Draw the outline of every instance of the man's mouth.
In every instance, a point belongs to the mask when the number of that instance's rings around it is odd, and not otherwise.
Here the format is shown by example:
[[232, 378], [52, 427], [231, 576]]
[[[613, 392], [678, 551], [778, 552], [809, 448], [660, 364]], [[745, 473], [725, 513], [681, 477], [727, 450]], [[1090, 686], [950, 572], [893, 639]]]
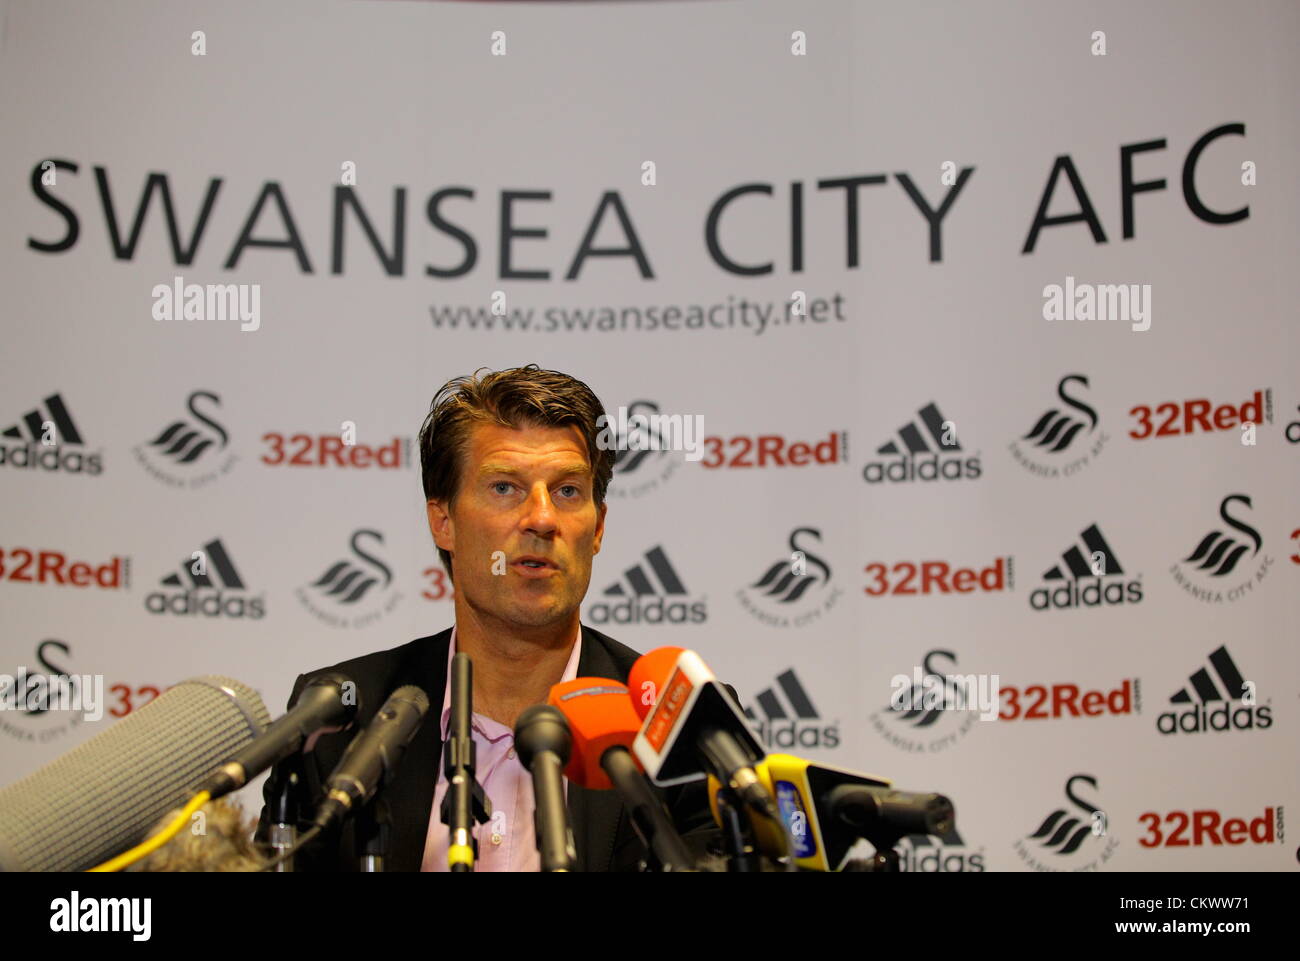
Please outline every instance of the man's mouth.
[[534, 556], [525, 556], [516, 559], [512, 566], [526, 576], [541, 576], [547, 573], [558, 572], [559, 568], [553, 561]]

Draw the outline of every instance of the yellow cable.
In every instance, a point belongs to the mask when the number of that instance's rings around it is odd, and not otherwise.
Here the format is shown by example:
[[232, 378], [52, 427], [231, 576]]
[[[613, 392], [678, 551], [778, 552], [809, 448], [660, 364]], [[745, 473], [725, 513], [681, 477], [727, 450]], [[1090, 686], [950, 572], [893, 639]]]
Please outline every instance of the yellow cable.
[[91, 872], [116, 872], [138, 861], [167, 843], [189, 822], [191, 815], [210, 799], [210, 793], [202, 790], [189, 802], [173, 822], [162, 831], [131, 849], [104, 863], [87, 870]]

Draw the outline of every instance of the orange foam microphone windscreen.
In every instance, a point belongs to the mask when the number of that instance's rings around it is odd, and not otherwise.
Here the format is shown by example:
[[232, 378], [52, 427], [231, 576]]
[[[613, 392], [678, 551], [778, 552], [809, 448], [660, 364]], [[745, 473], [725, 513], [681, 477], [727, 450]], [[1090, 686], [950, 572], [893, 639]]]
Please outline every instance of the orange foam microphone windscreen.
[[685, 649], [678, 647], [662, 647], [641, 656], [635, 663], [630, 671], [628, 685], [631, 705], [637, 716], [643, 720], [653, 707], [663, 690], [680, 655], [685, 653]]
[[630, 749], [641, 723], [634, 710], [627, 686], [609, 678], [581, 677], [552, 686], [546, 703], [560, 710], [568, 721], [573, 743], [572, 754], [563, 774], [571, 781], [585, 788], [600, 790], [612, 789], [613, 785], [601, 765], [601, 759], [608, 749], [616, 745]]

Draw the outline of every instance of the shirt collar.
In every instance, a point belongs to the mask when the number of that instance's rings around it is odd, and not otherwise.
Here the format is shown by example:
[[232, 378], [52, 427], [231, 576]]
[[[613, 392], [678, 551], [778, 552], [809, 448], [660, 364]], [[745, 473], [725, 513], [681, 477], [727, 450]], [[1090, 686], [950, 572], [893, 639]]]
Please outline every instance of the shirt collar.
[[[450, 701], [451, 697], [450, 685], [452, 660], [457, 651], [457, 632], [454, 624], [449, 644], [445, 686], [443, 696], [443, 705], [440, 721], [442, 742], [448, 740], [451, 709]], [[506, 735], [513, 733], [497, 722], [473, 712], [471, 718], [471, 728], [490, 741], [495, 741]], [[582, 640], [581, 625], [571, 648], [570, 656], [563, 672], [560, 683], [577, 678], [578, 664], [580, 659]], [[497, 729], [495, 733], [490, 732], [485, 725]]]

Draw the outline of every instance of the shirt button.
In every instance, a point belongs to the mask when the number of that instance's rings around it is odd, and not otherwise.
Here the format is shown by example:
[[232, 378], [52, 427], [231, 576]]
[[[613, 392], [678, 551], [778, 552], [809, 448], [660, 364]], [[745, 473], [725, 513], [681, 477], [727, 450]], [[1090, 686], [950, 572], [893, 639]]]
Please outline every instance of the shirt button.
[[501, 834], [497, 833], [493, 833], [491, 836], [491, 843], [494, 845], [500, 845], [503, 839]]
[[507, 753], [507, 758], [514, 759], [515, 755], [515, 752], [512, 747]]

